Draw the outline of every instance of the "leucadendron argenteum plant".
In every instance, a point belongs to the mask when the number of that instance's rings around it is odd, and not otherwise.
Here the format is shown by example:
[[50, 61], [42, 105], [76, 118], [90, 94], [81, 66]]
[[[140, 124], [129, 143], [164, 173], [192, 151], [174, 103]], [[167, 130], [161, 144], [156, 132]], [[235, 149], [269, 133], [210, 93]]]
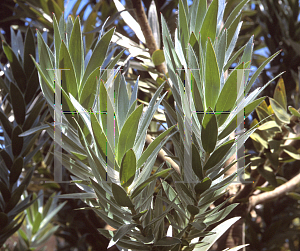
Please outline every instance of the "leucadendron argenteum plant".
[[[226, 188], [236, 177], [242, 174], [244, 167], [224, 179], [224, 173], [239, 160], [233, 162], [224, 168], [224, 164], [244, 143], [257, 128], [254, 127], [230, 141], [229, 136], [266, 97], [256, 98], [273, 79], [262, 88], [258, 88], [249, 94], [250, 88], [262, 70], [279, 52], [276, 53], [267, 59], [248, 80], [253, 47], [253, 36], [245, 45], [232, 55], [242, 24], [241, 19], [242, 9], [249, 0], [244, 0], [239, 3], [226, 20], [223, 20], [223, 15], [226, 4], [224, 0], [213, 0], [207, 9], [207, 0], [195, 0], [189, 8], [186, 0], [179, 0], [178, 22], [173, 44], [165, 20], [162, 15], [162, 26], [164, 53], [169, 75], [168, 81], [175, 99], [175, 112], [168, 103], [163, 100], [168, 126], [178, 124], [179, 134], [175, 134], [172, 139], [175, 150], [175, 159], [180, 167], [180, 175], [174, 171], [171, 175], [174, 182], [174, 188], [162, 180], [163, 187], [168, 199], [163, 201], [169, 204], [174, 198], [177, 206], [173, 212], [166, 215], [173, 229], [171, 236], [181, 239], [181, 244], [173, 250], [208, 250], [219, 237], [233, 224], [238, 221], [239, 217], [228, 219], [216, 227], [210, 233], [205, 230], [210, 226], [225, 218], [238, 204], [234, 203], [224, 208], [226, 201], [213, 208], [208, 208], [213, 202], [222, 197]], [[228, 72], [228, 77], [225, 73], [234, 62], [237, 66]], [[240, 245], [235, 251], [244, 247]]]
[[[41, 88], [50, 108], [53, 118], [55, 110], [53, 99], [57, 86], [54, 86], [55, 74], [54, 69], [69, 69], [61, 73], [61, 80], [55, 81], [55, 84], [62, 83], [62, 111], [76, 112], [75, 114], [61, 113], [62, 123], [55, 126], [62, 126], [62, 142], [61, 146], [68, 154], [62, 153], [62, 164], [75, 175], [70, 178], [85, 192], [78, 194], [62, 195], [61, 198], [80, 198], [116, 231], [98, 230], [111, 240], [110, 247], [116, 243], [121, 247], [136, 250], [150, 250], [156, 247], [171, 246], [182, 242], [177, 238], [165, 238], [161, 227], [167, 213], [176, 207], [175, 199], [163, 210], [162, 204], [163, 200], [161, 189], [154, 204], [154, 195], [157, 178], [163, 177], [172, 172], [171, 169], [162, 169], [162, 164], [153, 172], [155, 160], [158, 152], [168, 139], [167, 135], [176, 126], [172, 126], [160, 135], [143, 151], [147, 130], [154, 114], [166, 93], [159, 98], [163, 85], [158, 88], [146, 109], [141, 105], [137, 106], [137, 100], [138, 80], [129, 96], [124, 76], [119, 74], [117, 70], [108, 70], [115, 66], [122, 53], [112, 59], [113, 43], [110, 47], [110, 42], [114, 29], [107, 31], [96, 40], [92, 49], [85, 54], [83, 47], [81, 27], [78, 17], [74, 23], [70, 17], [65, 25], [63, 18], [58, 22], [54, 16], [54, 43], [55, 47], [54, 54], [44, 41], [40, 33], [37, 33], [39, 56], [39, 64], [35, 62], [38, 71]], [[24, 133], [20, 136], [25, 136], [45, 129], [54, 140], [55, 138], [54, 124], [46, 124]]]

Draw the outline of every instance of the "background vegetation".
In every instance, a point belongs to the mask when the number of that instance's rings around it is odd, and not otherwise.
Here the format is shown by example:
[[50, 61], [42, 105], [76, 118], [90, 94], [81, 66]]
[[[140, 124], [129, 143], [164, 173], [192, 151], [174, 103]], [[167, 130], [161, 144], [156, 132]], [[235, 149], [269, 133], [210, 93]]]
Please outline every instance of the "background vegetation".
[[[42, 68], [41, 54], [48, 50], [55, 53], [44, 66], [63, 66], [58, 63], [61, 49], [55, 43], [55, 14], [60, 35], [67, 33], [66, 39], [71, 43], [72, 31], [81, 28], [85, 42], [82, 48], [86, 59], [89, 49], [97, 47], [98, 37], [110, 37], [113, 44], [105, 46], [103, 64], [122, 65], [124, 74], [118, 81], [126, 81], [129, 94], [137, 95], [129, 104], [134, 100], [149, 107], [161, 93], [168, 92], [153, 114], [153, 118], [146, 127], [145, 148], [166, 129], [177, 123], [183, 123], [182, 112], [175, 109], [174, 102], [180, 104], [180, 90], [163, 83], [167, 76], [174, 82], [175, 75], [170, 72], [179, 65], [176, 56], [163, 64], [164, 58], [159, 50], [164, 48], [178, 37], [182, 47], [188, 48], [187, 40], [180, 40], [186, 36], [183, 26], [188, 25], [178, 18], [183, 9], [188, 13], [183, 1], [142, 1], [122, 1], [131, 16], [115, 1], [71, 1], [65, 3], [61, 0], [31, 1], [16, 0], [6, 2], [1, 9], [1, 31], [2, 40], [0, 85], [1, 89], [1, 105], [0, 118], [3, 137], [1, 155], [1, 183], [0, 242], [3, 250], [35, 250], [42, 245], [54, 234], [57, 238], [57, 250], [106, 250], [112, 236], [111, 227], [118, 228], [96, 210], [75, 210], [89, 205], [107, 207], [104, 203], [96, 204], [90, 198], [58, 200], [52, 193], [75, 194], [82, 192], [78, 186], [53, 182], [53, 153], [55, 146], [48, 126], [54, 123], [50, 102], [42, 94], [38, 72], [33, 59], [40, 63]], [[223, 70], [224, 76], [236, 67], [251, 60], [250, 85], [248, 91], [264, 85], [284, 71], [281, 79], [272, 81], [257, 97], [268, 96], [249, 116], [245, 121], [247, 131], [265, 118], [266, 125], [255, 131], [245, 143], [246, 153], [252, 154], [245, 159], [246, 177], [256, 181], [245, 185], [231, 185], [228, 191], [212, 202], [210, 214], [234, 207], [235, 203], [241, 203], [230, 213], [224, 216], [223, 222], [235, 216], [242, 216], [210, 249], [221, 250], [248, 243], [247, 250], [299, 250], [299, 167], [300, 153], [298, 120], [299, 96], [299, 67], [300, 45], [299, 3], [295, 0], [277, 1], [262, 0], [246, 2], [242, 12], [234, 12], [241, 1], [229, 0], [224, 11], [225, 28], [228, 19], [228, 36], [239, 27], [239, 22], [243, 21], [232, 55], [238, 56], [224, 66], [218, 61], [219, 69]], [[169, 178], [158, 172], [169, 167], [182, 168], [183, 160], [179, 154], [184, 133], [180, 131], [170, 138], [166, 137], [164, 151], [157, 149], [157, 158], [153, 160], [153, 171], [148, 176], [164, 178], [166, 183], [154, 180], [151, 184], [157, 191], [153, 195], [158, 212], [162, 214], [159, 210], [185, 211], [187, 215], [193, 215], [194, 208], [180, 198], [183, 208], [177, 208], [171, 203], [174, 198], [168, 196], [174, 181], [181, 178], [174, 171]], [[158, 242], [172, 219], [168, 217], [154, 226], [161, 236], [154, 236]], [[18, 246], [14, 247], [3, 244], [18, 230]], [[65, 162], [63, 180], [70, 180], [70, 175], [85, 175], [72, 173]], [[83, 130], [83, 137], [79, 130], [76, 140], [85, 146], [84, 138], [90, 134]], [[17, 137], [22, 133], [43, 124], [45, 126], [24, 137]], [[252, 58], [245, 54], [237, 54], [244, 52], [254, 42]], [[84, 103], [85, 99], [93, 101], [88, 95], [80, 103], [88, 110], [94, 103]], [[205, 231], [210, 231], [221, 223], [212, 221]], [[90, 162], [79, 155], [74, 156], [86, 166]], [[178, 248], [177, 238], [165, 242]], [[76, 92], [72, 93], [71, 84], [64, 87], [77, 99]], [[66, 116], [71, 126], [78, 128], [74, 120]], [[222, 47], [220, 43], [214, 47], [219, 60], [218, 50]], [[84, 125], [82, 118], [78, 116], [79, 128]], [[172, 40], [164, 40], [168, 31], [167, 26]], [[65, 17], [66, 30], [60, 26]], [[64, 13], [64, 7], [72, 5], [68, 12]], [[109, 77], [103, 74], [103, 84]], [[206, 152], [212, 146], [202, 146]], [[138, 78], [138, 89], [133, 89]], [[276, 53], [273, 61], [267, 60]], [[70, 46], [66, 49], [72, 55]], [[166, 159], [165, 154], [174, 157]], [[258, 73], [266, 66], [257, 79]], [[180, 228], [185, 228], [184, 220]], [[203, 234], [203, 230], [193, 226]], [[143, 9], [147, 15], [141, 15]], [[182, 74], [181, 82], [186, 78]], [[202, 149], [199, 143], [197, 150]], [[166, 24], [159, 13], [165, 18]], [[247, 68], [250, 64], [241, 66]], [[189, 243], [189, 237], [184, 236]]]

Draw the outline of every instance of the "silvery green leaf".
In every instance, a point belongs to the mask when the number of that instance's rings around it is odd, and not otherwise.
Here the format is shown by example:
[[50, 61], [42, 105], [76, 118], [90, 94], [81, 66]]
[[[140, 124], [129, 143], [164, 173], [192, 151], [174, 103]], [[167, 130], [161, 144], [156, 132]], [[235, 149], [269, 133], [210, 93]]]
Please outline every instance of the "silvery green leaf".
[[142, 145], [143, 148], [144, 145], [145, 135], [149, 125], [151, 121], [154, 114], [162, 100], [167, 93], [164, 94], [159, 100], [155, 105], [155, 103], [164, 86], [164, 84], [162, 84], [156, 91], [152, 98], [146, 111], [142, 116], [138, 127], [137, 134], [135, 139], [134, 146], [133, 148], [136, 154], [137, 159], [139, 159], [140, 158], [142, 149], [140, 148], [136, 149]]
[[[136, 21], [129, 13], [128, 10], [126, 13], [125, 11], [121, 13], [120, 14], [124, 21], [135, 33], [139, 40], [145, 44], [146, 43], [145, 38], [139, 24]], [[113, 0], [118, 11], [120, 12], [126, 9], [124, 7], [119, 1], [120, 0]]]
[[[136, 153], [136, 149], [135, 148], [136, 144], [134, 143], [138, 136], [137, 131], [138, 127], [141, 123], [140, 122], [139, 124], [142, 113], [143, 105], [140, 105], [128, 118], [124, 124], [124, 125], [120, 133], [120, 136], [118, 141], [117, 148], [116, 158], [119, 165], [120, 165], [122, 159], [126, 151], [127, 151], [131, 148], [133, 148], [134, 152]], [[138, 154], [136, 154], [136, 158], [139, 158]]]
[[[189, 38], [189, 34], [188, 19], [188, 14], [186, 6], [185, 7], [186, 1], [184, 0], [185, 1], [180, 0], [179, 2], [178, 13], [178, 19], [177, 26], [178, 32], [180, 37], [179, 37], [181, 44], [185, 47], [187, 46]], [[187, 53], [184, 50], [185, 54]]]
[[149, 24], [150, 26], [158, 48], [160, 48], [160, 42], [161, 44], [160, 37], [160, 29], [158, 20], [157, 9], [154, 0], [152, 0], [150, 5], [149, 7], [148, 14], [148, 18]]
[[[150, 156], [150, 158], [157, 155], [158, 152], [167, 140], [173, 135], [178, 132], [175, 132], [168, 136], [167, 139], [163, 140], [163, 138], [167, 136], [167, 134], [176, 126], [174, 125], [166, 130], [166, 131], [160, 134], [146, 149], [138, 160], [137, 168], [139, 168]], [[157, 147], [158, 146], [160, 147]]]
[[123, 75], [122, 74], [120, 83], [118, 87], [119, 87], [116, 91], [116, 102], [117, 114], [119, 130], [121, 130], [126, 120], [127, 110], [128, 112], [129, 106], [129, 101], [128, 94], [127, 92], [125, 79]]
[[145, 251], [149, 251], [149, 247], [143, 243], [138, 241], [134, 241], [128, 240], [122, 239], [124, 240], [119, 240], [118, 242], [119, 245], [118, 245], [116, 245], [119, 249], [119, 246], [120, 244], [124, 248], [120, 250], [123, 251], [136, 250]]
[[170, 210], [172, 210], [173, 207], [175, 203], [176, 197], [166, 208], [163, 213], [164, 214], [162, 214], [159, 216], [151, 220], [149, 224], [146, 224], [148, 225], [144, 228], [151, 226], [153, 224], [154, 224], [164, 218]]
[[[32, 248], [40, 246], [46, 243], [53, 234], [58, 230], [59, 226], [50, 226], [49, 229], [44, 235], [40, 236], [34, 240], [31, 244], [31, 246]], [[40, 232], [37, 233], [37, 234], [38, 235]]]
[[127, 194], [127, 192], [120, 186], [114, 183], [112, 183], [112, 190], [114, 198], [118, 204], [120, 206], [124, 207], [133, 208], [134, 206], [131, 200]]
[[[186, 213], [186, 210], [184, 210], [180, 207], [178, 207], [182, 204], [180, 202], [177, 204], [176, 202], [174, 205], [174, 209], [178, 212], [181, 217], [187, 219], [185, 220], [189, 220], [189, 219]], [[168, 204], [172, 202], [168, 199], [164, 197], [157, 195], [157, 198], [161, 198], [159, 199]], [[176, 200], [178, 200], [179, 201], [178, 197]]]
[[175, 30], [175, 50], [182, 66], [183, 66], [186, 71], [187, 71], [187, 65], [186, 60], [184, 55], [187, 53], [184, 53], [181, 43], [178, 38], [178, 32], [176, 28]]
[[112, 219], [109, 217], [107, 215], [104, 211], [97, 209], [93, 209], [93, 210], [96, 214], [100, 216], [101, 220], [102, 219], [108, 224], [112, 227], [116, 229], [120, 228], [124, 223], [114, 219]]
[[246, 244], [244, 245], [240, 245], [236, 247], [230, 249], [222, 250], [225, 251], [236, 251], [240, 250], [245, 247], [249, 245], [250, 244]]
[[219, 190], [217, 189], [222, 189], [224, 190], [229, 186], [231, 182], [239, 176], [241, 175], [245, 168], [246, 167], [241, 167], [243, 168], [236, 169], [238, 170], [234, 173], [230, 175], [217, 184], [211, 187], [202, 194], [202, 196], [206, 196], [209, 192]]
[[207, 216], [203, 222], [204, 223], [208, 226], [220, 221], [224, 219], [238, 204], [239, 203], [235, 203], [230, 205], [225, 208], [214, 214]]
[[90, 115], [89, 114], [81, 105], [72, 95], [73, 94], [69, 93], [70, 99], [75, 108], [82, 118], [85, 124], [88, 128], [88, 129], [92, 136], [93, 135], [92, 131]]
[[222, 30], [220, 29], [222, 25], [224, 16], [224, 12], [227, 4], [228, 3], [224, 1], [226, 0], [219, 0], [218, 3], [218, 9], [217, 26], [217, 32], [216, 36], [218, 37], [219, 36], [219, 32], [222, 32]]
[[177, 172], [174, 172], [171, 174], [173, 179], [175, 182], [175, 188], [177, 195], [181, 202], [184, 207], [185, 207], [190, 204], [192, 204], [194, 203], [192, 199], [185, 193], [181, 187], [186, 185], [182, 182], [184, 182], [180, 176], [179, 176]]
[[17, 53], [14, 54], [18, 55], [19, 53], [19, 58], [20, 56], [23, 62], [24, 60], [24, 48], [23, 39], [21, 34], [21, 30], [18, 30], [16, 38], [17, 42]]
[[88, 177], [92, 176], [92, 171], [87, 168], [85, 168], [79, 164], [78, 164], [68, 156], [66, 154], [62, 153], [62, 164], [71, 172], [78, 177], [83, 180], [88, 180]]
[[174, 246], [181, 243], [181, 240], [177, 238], [173, 237], [164, 237], [158, 241], [153, 245], [156, 246]]
[[196, 251], [207, 251], [226, 231], [228, 229], [237, 221], [241, 218], [239, 217], [234, 217], [220, 224], [211, 231], [217, 233], [214, 235], [207, 236], [202, 239], [203, 243], [204, 242], [210, 243], [209, 244], [203, 247], [193, 249]]
[[[134, 102], [134, 100], [135, 102], [137, 98], [138, 84], [138, 83], [140, 76], [138, 76], [135, 84], [131, 94], [131, 98], [129, 103], [129, 107], [131, 107]], [[128, 113], [127, 116], [129, 115]]]
[[94, 193], [73, 193], [69, 194], [57, 195], [56, 197], [60, 199], [93, 199], [97, 198], [96, 194]]
[[253, 51], [253, 45], [254, 47], [253, 40], [254, 36], [253, 34], [246, 45], [244, 52], [239, 62], [239, 63], [243, 62], [247, 62], [251, 60]]
[[[91, 185], [95, 192], [99, 200], [100, 203], [100, 201], [104, 204], [105, 202], [105, 208], [106, 212], [108, 210], [113, 210], [115, 214], [122, 216], [124, 220], [129, 221], [131, 217], [130, 211], [128, 209], [120, 207], [115, 201], [112, 196], [112, 192], [108, 193], [102, 187], [104, 183], [103, 181], [101, 184], [101, 185], [91, 179]], [[117, 186], [119, 186], [113, 183], [111, 183]], [[107, 215], [109, 211], [106, 213]]]
[[85, 70], [87, 66], [89, 61], [90, 61], [90, 59], [92, 55], [92, 50], [90, 49], [86, 55], [85, 57], [84, 64], [84, 68]]
[[[58, 205], [54, 205], [56, 206], [53, 210], [49, 211], [46, 217], [42, 220], [40, 224], [40, 228], [42, 228], [48, 224], [51, 220], [62, 208], [67, 202], [67, 201], [64, 202]], [[59, 194], [58, 196], [60, 196]]]
[[[135, 188], [132, 193], [131, 196], [132, 199], [141, 193], [142, 190], [151, 182], [155, 180], [160, 176], [165, 174], [171, 171], [171, 169], [166, 169], [162, 171], [158, 171], [161, 170], [159, 169], [163, 166], [159, 166], [161, 167], [157, 170], [158, 172], [155, 173], [146, 179], [144, 178], [142, 182], [138, 180], [137, 181], [134, 185]], [[138, 176], [141, 177], [143, 173], [142, 173]]]
[[242, 22], [240, 22], [237, 27], [237, 28], [234, 33], [233, 38], [231, 40], [230, 44], [229, 44], [225, 54], [225, 62], [224, 60], [225, 64], [229, 59], [235, 47], [238, 37], [242, 24]]
[[224, 63], [226, 64], [223, 69], [225, 71], [229, 69], [229, 68], [237, 58], [244, 50], [245, 49], [247, 44], [243, 46], [236, 52], [235, 53], [227, 62], [225, 60]]
[[104, 61], [101, 67], [101, 68], [105, 69], [103, 68], [110, 68], [106, 66], [108, 66], [108, 65], [111, 61], [114, 54], [117, 49], [117, 47], [112, 48], [111, 50]]
[[244, 0], [240, 2], [230, 14], [225, 23], [223, 27], [223, 29], [228, 29], [231, 25], [236, 19], [238, 17], [242, 10], [249, 0]]
[[[62, 138], [63, 146], [60, 146], [67, 151], [72, 152], [70, 151], [78, 152], [84, 154], [85, 154], [85, 152], [81, 145], [77, 142], [75, 142], [68, 137], [64, 134], [62, 132]], [[46, 128], [47, 133], [49, 134], [52, 139], [55, 139], [54, 134], [54, 127], [52, 126], [48, 128]]]
[[[247, 94], [249, 92], [251, 87], [254, 82], [258, 77], [267, 64], [275, 58], [281, 51], [278, 51], [275, 53], [263, 62], [252, 76], [250, 80], [245, 89], [245, 94]], [[261, 91], [265, 88], [268, 84], [265, 84]], [[284, 73], [280, 73], [280, 74], [275, 77], [275, 78], [279, 77], [279, 76]], [[275, 79], [270, 80], [272, 81]], [[267, 82], [269, 83], [271, 81]]]
[[126, 224], [122, 226], [116, 231], [116, 232], [113, 238], [111, 239], [107, 248], [109, 248], [116, 244], [119, 240], [137, 226], [137, 224]]

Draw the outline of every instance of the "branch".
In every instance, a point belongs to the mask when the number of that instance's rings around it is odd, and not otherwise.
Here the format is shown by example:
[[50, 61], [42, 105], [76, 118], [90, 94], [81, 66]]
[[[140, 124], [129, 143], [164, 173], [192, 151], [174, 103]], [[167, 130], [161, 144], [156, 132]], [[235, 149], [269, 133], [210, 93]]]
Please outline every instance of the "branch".
[[[136, 17], [145, 38], [147, 47], [148, 47], [150, 55], [152, 56], [153, 52], [159, 49], [157, 45], [150, 26], [142, 4], [141, 0], [131, 0], [132, 6], [132, 7], [135, 11]], [[162, 161], [166, 161], [171, 164], [172, 168], [174, 168], [180, 175], [180, 169], [178, 165], [170, 158], [164, 156], [168, 154], [162, 149], [161, 149], [158, 154], [158, 158]], [[156, 68], [160, 73], [164, 74], [168, 73], [165, 65], [163, 62], [163, 64], [156, 66]], [[149, 145], [152, 141], [151, 136], [147, 133], [146, 140], [147, 144]]]
[[[166, 157], [167, 153], [162, 149], [161, 149], [158, 154], [158, 157], [162, 162], [167, 161], [178, 174], [180, 174], [180, 170], [179, 166], [175, 163], [176, 162], [169, 157]], [[153, 140], [152, 140], [150, 135], [148, 133], [146, 137], [146, 142], [148, 145], [152, 143]]]
[[[132, 2], [132, 6], [135, 11], [136, 16], [137, 18], [137, 22], [138, 22], [140, 26], [146, 41], [146, 44], [149, 50], [151, 57], [154, 52], [154, 51], [159, 49], [154, 38], [153, 34], [146, 15], [143, 7], [142, 4], [141, 0], [131, 0]], [[156, 66], [156, 68], [160, 73], [165, 74], [167, 73], [167, 70], [164, 64], [163, 62], [163, 64]]]
[[254, 195], [249, 198], [249, 204], [250, 210], [254, 208], [256, 205], [266, 203], [270, 201], [283, 196], [288, 192], [295, 191], [299, 186], [300, 188], [300, 173], [293, 178], [280, 186], [276, 188], [272, 191], [266, 192], [263, 193], [258, 195]]
[[[248, 184], [243, 187], [235, 197], [229, 202], [233, 203], [238, 202], [238, 200], [248, 198], [249, 198], [250, 201], [250, 197], [255, 190], [256, 185], [260, 185], [260, 184], [264, 183], [264, 179], [260, 176], [257, 170], [256, 169], [251, 171], [251, 173], [250, 177], [252, 178], [259, 179], [257, 183], [255, 184]], [[282, 133], [274, 136], [273, 139], [279, 140], [283, 140], [284, 137], [288, 135], [289, 131], [285, 128], [285, 124], [281, 126]], [[294, 115], [292, 115], [289, 123], [288, 126], [293, 129], [296, 127], [299, 122], [299, 118]], [[289, 141], [285, 141], [285, 146], [288, 142], [289, 145], [293, 145], [297, 150], [300, 146], [298, 142], [300, 140], [291, 140]], [[280, 158], [284, 157], [286, 153], [283, 150], [279, 155]], [[259, 155], [260, 157], [263, 156], [265, 150], [263, 150]], [[300, 109], [298, 109], [299, 113]], [[297, 136], [299, 136], [298, 133]]]

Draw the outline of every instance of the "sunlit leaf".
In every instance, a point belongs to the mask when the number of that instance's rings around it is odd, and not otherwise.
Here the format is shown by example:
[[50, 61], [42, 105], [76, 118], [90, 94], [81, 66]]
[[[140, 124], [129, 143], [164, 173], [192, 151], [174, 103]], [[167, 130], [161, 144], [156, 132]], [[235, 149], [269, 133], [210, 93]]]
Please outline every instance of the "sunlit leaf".
[[213, 46], [211, 39], [208, 39], [206, 53], [205, 77], [205, 94], [206, 108], [210, 107], [214, 109], [219, 95], [220, 85], [220, 77], [218, 65], [215, 52]]
[[122, 186], [126, 188], [127, 187], [133, 182], [135, 176], [136, 168], [136, 159], [134, 151], [131, 149], [129, 149], [125, 154], [122, 160], [120, 170], [120, 182]]
[[117, 158], [119, 163], [121, 163], [121, 160], [126, 152], [131, 148], [132, 148], [135, 141], [138, 126], [140, 118], [142, 113], [143, 108], [143, 104], [137, 107], [137, 108], [128, 118], [125, 123], [120, 133], [119, 140], [117, 148], [117, 154], [116, 158]]
[[284, 109], [276, 100], [269, 97], [270, 103], [274, 112], [275, 112], [275, 116], [282, 122], [288, 124], [290, 121], [290, 116], [286, 111], [286, 106]]

